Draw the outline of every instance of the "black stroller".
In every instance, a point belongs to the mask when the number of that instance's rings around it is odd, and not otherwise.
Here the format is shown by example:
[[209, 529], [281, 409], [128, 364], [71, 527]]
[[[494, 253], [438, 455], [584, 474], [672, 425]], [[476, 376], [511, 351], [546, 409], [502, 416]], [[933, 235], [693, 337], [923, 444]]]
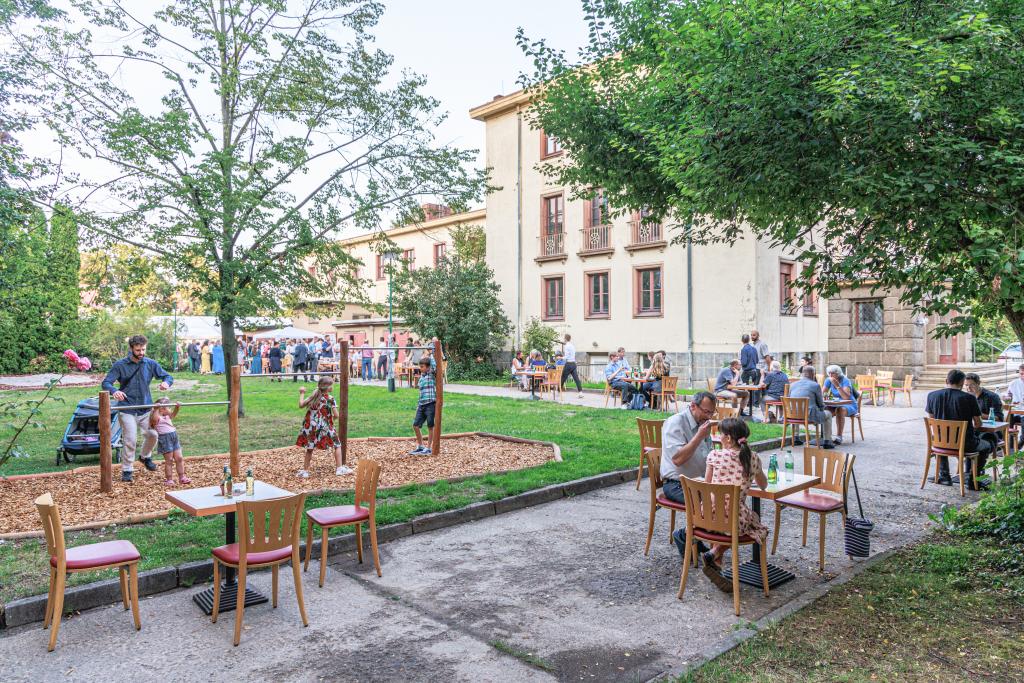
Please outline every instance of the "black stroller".
[[[56, 450], [56, 464], [61, 466], [62, 460], [68, 463], [77, 462], [77, 458], [82, 455], [98, 455], [100, 451], [98, 398], [89, 398], [79, 402], [67, 426], [60, 445]], [[120, 423], [116, 415], [112, 415], [111, 434], [111, 446], [113, 454], [113, 462], [119, 462], [122, 448], [122, 431]]]

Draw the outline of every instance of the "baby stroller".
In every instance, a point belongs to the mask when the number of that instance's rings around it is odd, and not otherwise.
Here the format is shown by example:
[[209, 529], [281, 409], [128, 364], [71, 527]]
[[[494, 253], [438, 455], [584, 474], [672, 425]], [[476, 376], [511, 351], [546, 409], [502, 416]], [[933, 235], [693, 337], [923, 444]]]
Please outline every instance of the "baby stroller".
[[[89, 398], [79, 402], [67, 426], [60, 445], [56, 450], [56, 464], [61, 466], [62, 460], [68, 463], [76, 462], [80, 455], [100, 454], [99, 419], [98, 398]], [[111, 435], [111, 446], [113, 454], [113, 462], [119, 462], [122, 448], [122, 430], [117, 416], [112, 414]]]

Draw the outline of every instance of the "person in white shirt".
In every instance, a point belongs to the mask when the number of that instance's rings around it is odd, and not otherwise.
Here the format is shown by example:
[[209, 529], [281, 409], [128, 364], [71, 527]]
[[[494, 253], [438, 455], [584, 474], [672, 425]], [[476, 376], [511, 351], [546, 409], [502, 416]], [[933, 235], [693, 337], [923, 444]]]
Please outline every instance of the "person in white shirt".
[[[1008, 387], [1007, 392], [1002, 398], [1010, 401], [1013, 407], [1018, 408], [1024, 404], [1024, 363], [1018, 367], [1019, 377], [1011, 382]], [[1022, 423], [1021, 415], [1011, 415], [1010, 419], [1011, 423], [1014, 427]]]
[[617, 351], [618, 356], [621, 364], [627, 373], [631, 373], [632, 369], [626, 358], [626, 352], [624, 347], [619, 347]]
[[575, 383], [579, 398], [583, 398], [582, 385], [578, 373], [576, 359], [576, 350], [574, 345], [571, 341], [571, 335], [566, 333], [562, 344], [563, 350], [564, 367], [561, 378], [561, 383], [563, 391], [568, 377], [572, 377]]
[[762, 378], [770, 369], [769, 364], [765, 362], [766, 356], [770, 355], [769, 348], [766, 342], [761, 339], [758, 330], [752, 330], [750, 334], [750, 342], [754, 347], [758, 354], [757, 368], [761, 371]]

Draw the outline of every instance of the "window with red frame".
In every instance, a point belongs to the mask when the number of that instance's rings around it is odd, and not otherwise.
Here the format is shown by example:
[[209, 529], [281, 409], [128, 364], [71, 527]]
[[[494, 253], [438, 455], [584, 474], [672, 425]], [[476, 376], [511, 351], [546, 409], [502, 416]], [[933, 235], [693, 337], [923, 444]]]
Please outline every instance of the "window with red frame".
[[662, 314], [662, 268], [658, 267], [636, 269], [636, 299], [637, 303], [636, 312], [639, 316]]
[[562, 148], [559, 140], [555, 137], [542, 132], [542, 158], [553, 156], [562, 153]]
[[609, 222], [609, 210], [607, 198], [602, 190], [598, 190], [596, 196], [588, 201], [586, 205], [587, 209], [586, 214], [586, 227], [595, 227], [604, 225]]
[[588, 273], [586, 277], [587, 287], [587, 316], [592, 318], [605, 317], [609, 317], [609, 301], [610, 297], [609, 290], [609, 274], [606, 270], [606, 272]]
[[[818, 294], [816, 290], [809, 288], [804, 292], [803, 299], [803, 310], [805, 315], [818, 315]], [[812, 277], [811, 284], [815, 284], [815, 278]]]
[[446, 243], [435, 243], [433, 247], [433, 251], [434, 265], [437, 266], [444, 258], [446, 254]]
[[376, 280], [382, 280], [386, 277], [384, 265], [385, 265], [382, 255], [378, 254], [376, 256]]
[[793, 281], [795, 278], [795, 263], [782, 261], [779, 267], [780, 309], [781, 315], [796, 315], [796, 299]]
[[406, 267], [409, 271], [415, 270], [415, 253], [414, 249], [409, 249], [404, 251], [403, 252], [403, 257], [402, 257]]
[[560, 276], [556, 277], [543, 278], [543, 318], [546, 320], [559, 320], [564, 318], [564, 278]]
[[559, 194], [543, 198], [543, 214], [544, 234], [549, 235], [564, 233], [564, 196]]

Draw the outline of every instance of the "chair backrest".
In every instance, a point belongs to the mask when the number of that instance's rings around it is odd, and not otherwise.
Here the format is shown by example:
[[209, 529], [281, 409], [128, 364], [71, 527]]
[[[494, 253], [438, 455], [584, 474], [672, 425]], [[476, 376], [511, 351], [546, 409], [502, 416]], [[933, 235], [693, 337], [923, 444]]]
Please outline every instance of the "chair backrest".
[[731, 484], [717, 484], [681, 477], [687, 509], [687, 525], [689, 529], [695, 528], [730, 535], [738, 535], [738, 509], [732, 502], [739, 500], [739, 486]]
[[738, 408], [730, 405], [716, 405], [715, 414], [714, 419], [719, 422], [725, 419], [738, 416]]
[[911, 373], [907, 373], [904, 377], [903, 389], [907, 390], [911, 390], [913, 383], [913, 376]]
[[65, 544], [64, 533], [60, 518], [59, 509], [52, 499], [51, 493], [47, 492], [38, 497], [34, 502], [40, 515], [47, 546], [49, 556], [56, 557], [59, 564], [63, 564], [65, 560]]
[[[811, 476], [818, 476], [821, 480], [821, 484], [812, 487], [844, 495], [852, 472], [855, 456], [835, 451], [806, 446], [803, 455], [804, 459], [803, 474]], [[846, 472], [844, 478], [844, 462], [846, 467]]]
[[368, 508], [373, 516], [375, 509], [376, 497], [381, 467], [376, 461], [368, 459], [362, 459], [358, 461], [356, 470], [355, 493], [355, 505]]
[[650, 493], [652, 501], [656, 499], [656, 493], [658, 489], [662, 487], [663, 483], [660, 473], [662, 451], [660, 447], [650, 449], [645, 452], [645, 456], [647, 461], [650, 484]]
[[787, 396], [781, 398], [783, 405], [783, 414], [786, 419], [791, 419], [804, 421], [808, 421], [809, 409], [809, 398], [805, 397], [799, 397], [795, 398]]
[[640, 436], [640, 447], [642, 451], [646, 448], [660, 448], [662, 444], [661, 438], [663, 425], [665, 420], [651, 420], [636, 418]]
[[239, 558], [244, 562], [247, 553], [253, 553], [277, 550], [292, 545], [293, 549], [298, 547], [300, 522], [302, 516], [305, 492], [296, 495], [262, 501], [238, 501], [237, 506], [237, 514], [239, 525]]
[[662, 385], [661, 392], [663, 394], [668, 394], [673, 395], [676, 393], [678, 385], [678, 376], [670, 376], [666, 375], [661, 378]]
[[925, 417], [928, 445], [929, 449], [934, 448], [939, 448], [963, 451], [965, 445], [967, 421], [942, 420]]
[[819, 386], [824, 387], [825, 379], [825, 375], [820, 373], [816, 375], [817, 381], [819, 385]]
[[883, 383], [890, 383], [893, 379], [894, 375], [894, 371], [877, 371], [876, 375], [878, 382]]
[[549, 384], [560, 384], [561, 368], [565, 366], [561, 366], [545, 371], [547, 372], [546, 383]]
[[787, 396], [788, 397], [790, 392], [791, 382], [787, 382], [784, 387], [783, 396]]
[[873, 375], [856, 375], [855, 381], [860, 390], [860, 391], [871, 390], [876, 387], [876, 377]]

